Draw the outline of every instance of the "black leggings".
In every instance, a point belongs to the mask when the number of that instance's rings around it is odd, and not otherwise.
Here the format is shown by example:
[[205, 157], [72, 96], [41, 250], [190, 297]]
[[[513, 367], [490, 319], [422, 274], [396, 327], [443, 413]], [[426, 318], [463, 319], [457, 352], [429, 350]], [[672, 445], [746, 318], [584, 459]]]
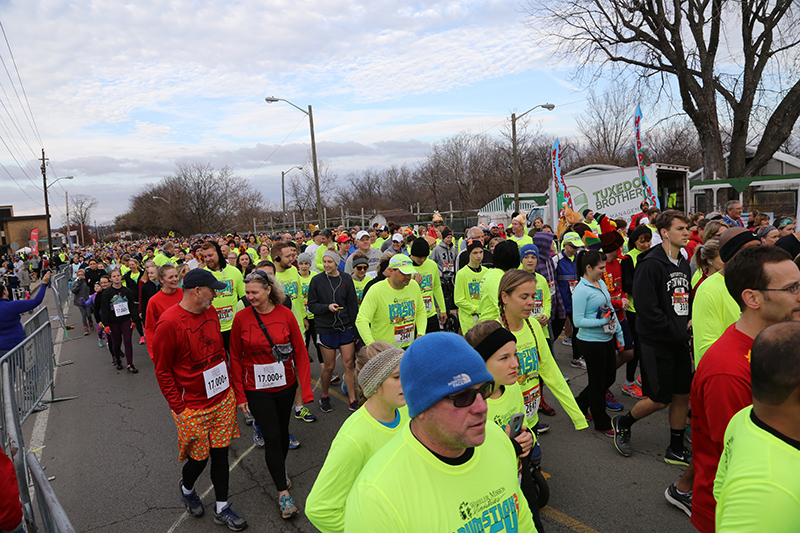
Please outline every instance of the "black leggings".
[[626, 315], [634, 342], [633, 357], [631, 360], [626, 363], [626, 381], [631, 382], [635, 380], [636, 369], [641, 357], [641, 347], [636, 329], [636, 312], [626, 311]]
[[286, 472], [285, 461], [289, 448], [289, 423], [293, 406], [297, 382], [285, 389], [274, 393], [266, 392], [262, 390], [254, 391], [249, 390], [245, 391], [250, 411], [262, 433], [265, 443], [264, 450], [266, 464], [278, 492], [288, 490], [285, 476]]
[[539, 491], [536, 482], [533, 480], [530, 468], [530, 453], [528, 456], [519, 458], [521, 465], [521, 482], [520, 487], [528, 503], [529, 508], [533, 516], [534, 523], [537, 533], [544, 533], [544, 529], [541, 523], [539, 504]]
[[616, 374], [616, 361], [615, 342], [613, 339], [605, 342], [589, 342], [578, 340], [587, 366], [588, 384], [577, 397], [576, 402], [584, 414], [588, 408], [592, 415], [595, 429], [599, 431], [605, 431], [611, 429], [611, 420], [606, 411], [605, 394], [609, 387], [614, 383]]
[[[229, 482], [228, 447], [222, 448], [210, 448], [211, 467], [210, 474], [215, 493], [215, 500], [219, 502], [225, 502], [228, 500]], [[197, 480], [208, 462], [208, 458], [199, 461], [189, 457], [183, 468], [183, 486], [188, 490], [192, 490]]]
[[309, 359], [313, 362], [310, 355], [311, 352], [310, 347], [312, 342], [316, 348], [317, 353], [319, 362], [321, 364], [323, 363], [323, 359], [321, 351], [317, 342], [317, 336], [315, 324], [315, 319], [309, 317], [308, 321], [310, 326], [306, 329], [305, 336], [305, 343], [307, 350], [309, 353]]

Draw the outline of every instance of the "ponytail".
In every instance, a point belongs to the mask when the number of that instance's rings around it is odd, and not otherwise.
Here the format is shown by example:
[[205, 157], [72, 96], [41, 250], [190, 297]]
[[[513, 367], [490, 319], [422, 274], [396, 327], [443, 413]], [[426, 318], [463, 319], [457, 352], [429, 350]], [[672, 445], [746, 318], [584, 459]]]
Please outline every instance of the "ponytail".
[[586, 268], [590, 267], [594, 268], [602, 262], [606, 262], [606, 255], [600, 251], [596, 250], [580, 250], [576, 259], [577, 263], [577, 272], [579, 277], [585, 276]]

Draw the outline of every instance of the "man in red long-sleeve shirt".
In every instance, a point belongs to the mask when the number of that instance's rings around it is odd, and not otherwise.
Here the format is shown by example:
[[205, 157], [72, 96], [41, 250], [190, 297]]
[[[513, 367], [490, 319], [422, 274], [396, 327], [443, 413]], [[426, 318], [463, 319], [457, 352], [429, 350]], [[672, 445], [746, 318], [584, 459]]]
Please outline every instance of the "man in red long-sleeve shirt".
[[6, 531], [14, 533], [21, 533], [24, 531], [23, 524], [23, 513], [18, 484], [13, 463], [10, 458], [0, 451], [0, 531]]
[[755, 339], [761, 331], [774, 324], [787, 321], [800, 321], [800, 271], [789, 254], [775, 247], [759, 246], [741, 250], [726, 265], [726, 287], [741, 308], [742, 314], [706, 352], [698, 365], [691, 388], [693, 464], [695, 474], [690, 504], [680, 504], [683, 499], [670, 485], [665, 495], [667, 500], [690, 514], [692, 523], [701, 533], [714, 533], [716, 502], [713, 495], [714, 482], [723, 448], [725, 431], [734, 414], [752, 404], [750, 361], [750, 351]]
[[241, 531], [247, 527], [247, 522], [232, 510], [227, 498], [229, 478], [228, 449], [231, 439], [240, 436], [236, 419], [236, 397], [229, 378], [230, 374], [217, 314], [211, 306], [216, 291], [226, 287], [209, 272], [198, 268], [188, 272], [183, 280], [184, 290], [181, 302], [165, 311], [156, 325], [154, 342], [148, 346], [155, 350], [156, 377], [176, 422], [181, 461], [186, 461], [180, 486], [182, 500], [189, 513], [196, 517], [204, 516], [204, 507], [193, 487], [211, 456], [211, 476], [216, 499], [213, 515], [215, 523], [227, 525], [232, 531]]

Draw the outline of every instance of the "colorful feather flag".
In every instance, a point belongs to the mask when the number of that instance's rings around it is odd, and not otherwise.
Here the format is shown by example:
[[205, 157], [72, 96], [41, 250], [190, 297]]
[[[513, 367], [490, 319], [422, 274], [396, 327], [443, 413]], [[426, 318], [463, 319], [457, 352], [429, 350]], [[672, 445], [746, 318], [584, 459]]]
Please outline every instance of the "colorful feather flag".
[[643, 154], [640, 130], [640, 125], [642, 117], [640, 106], [637, 105], [634, 119], [635, 127], [635, 140], [637, 163], [639, 176], [643, 190], [644, 199], [648, 202], [651, 207], [653, 206], [661, 209], [659, 200], [655, 190], [650, 183], [645, 173], [643, 159]]

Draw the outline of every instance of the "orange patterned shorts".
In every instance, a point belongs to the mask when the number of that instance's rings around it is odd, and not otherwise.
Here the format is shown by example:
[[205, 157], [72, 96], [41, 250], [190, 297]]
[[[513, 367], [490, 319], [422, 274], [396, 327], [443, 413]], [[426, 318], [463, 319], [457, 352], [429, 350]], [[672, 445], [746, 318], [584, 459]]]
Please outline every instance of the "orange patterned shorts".
[[231, 387], [224, 399], [216, 405], [210, 408], [201, 410], [186, 409], [179, 415], [172, 413], [175, 419], [178, 432], [179, 456], [179, 461], [183, 462], [190, 457], [195, 460], [201, 461], [209, 457], [210, 448], [223, 448], [228, 446], [233, 438], [238, 438], [240, 434], [236, 417], [236, 404], [234, 391]]

